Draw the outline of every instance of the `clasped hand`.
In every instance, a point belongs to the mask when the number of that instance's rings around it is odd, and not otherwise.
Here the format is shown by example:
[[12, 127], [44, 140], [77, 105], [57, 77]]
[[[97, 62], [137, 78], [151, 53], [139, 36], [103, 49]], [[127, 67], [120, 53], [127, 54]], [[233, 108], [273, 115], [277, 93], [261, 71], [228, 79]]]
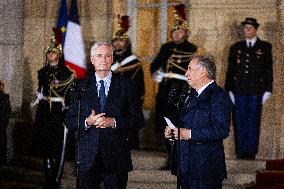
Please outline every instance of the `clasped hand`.
[[88, 126], [92, 127], [95, 126], [97, 128], [101, 128], [114, 127], [114, 118], [108, 117], [105, 116], [105, 113], [96, 114], [96, 113], [93, 109], [92, 112], [87, 118], [86, 121]]
[[[170, 138], [175, 138], [173, 139], [178, 140], [178, 128], [171, 129], [169, 126], [166, 126], [164, 133], [165, 138], [172, 139]], [[185, 128], [180, 128], [180, 140], [189, 140], [190, 138], [190, 130]]]

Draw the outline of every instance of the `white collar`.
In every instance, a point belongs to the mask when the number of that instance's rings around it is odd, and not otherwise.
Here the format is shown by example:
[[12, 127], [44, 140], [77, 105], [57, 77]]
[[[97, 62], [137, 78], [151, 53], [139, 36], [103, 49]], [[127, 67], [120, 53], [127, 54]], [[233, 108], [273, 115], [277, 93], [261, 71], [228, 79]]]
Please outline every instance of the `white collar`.
[[213, 80], [211, 80], [211, 81], [202, 87], [198, 90], [197, 89], [198, 97], [206, 88], [207, 87], [212, 83], [215, 81]]
[[255, 37], [251, 39], [246, 39], [246, 43], [249, 48], [249, 42], [251, 42], [251, 44], [253, 47], [256, 42], [257, 38], [258, 37]]
[[110, 71], [107, 77], [103, 78], [102, 78], [95, 73], [96, 79], [97, 84], [100, 80], [104, 80], [102, 81], [109, 83], [112, 77], [112, 72]]

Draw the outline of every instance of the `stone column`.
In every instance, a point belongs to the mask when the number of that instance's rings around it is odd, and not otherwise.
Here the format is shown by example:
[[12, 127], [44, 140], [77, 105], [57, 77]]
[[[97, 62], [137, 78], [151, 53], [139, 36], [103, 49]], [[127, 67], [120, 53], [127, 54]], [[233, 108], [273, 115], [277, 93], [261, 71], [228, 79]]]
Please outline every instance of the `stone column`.
[[22, 103], [23, 87], [23, 60], [22, 56], [23, 34], [23, 0], [2, 0], [0, 3], [0, 26], [1, 24], [0, 31], [0, 78], [5, 84], [5, 90], [10, 96], [10, 100], [14, 117], [13, 115], [11, 119], [10, 118], [10, 123], [7, 129], [7, 144], [8, 152], [7, 150], [8, 161], [13, 157], [14, 153], [14, 146], [12, 137], [14, 128], [14, 121], [18, 116], [21, 110]]
[[284, 34], [283, 30], [284, 26], [284, 0], [278, 0], [278, 18], [279, 20], [278, 25], [278, 29], [276, 33], [276, 37], [277, 41], [276, 43], [278, 48], [277, 49], [277, 67], [279, 67], [279, 74], [276, 76], [279, 77], [279, 82], [277, 86], [275, 87], [279, 88], [279, 101], [280, 103], [278, 105], [281, 118], [279, 133], [279, 142], [278, 146], [279, 146], [278, 154], [278, 158], [283, 158], [284, 156], [284, 88], [284, 76], [283, 78], [284, 70], [284, 56], [283, 58], [284, 50], [284, 44], [283, 42], [284, 38]]
[[23, 34], [22, 36], [23, 20], [23, 0], [2, 0], [0, 3], [0, 23], [1, 27], [0, 38], [0, 79], [6, 84], [5, 91], [10, 94], [10, 99], [12, 107], [14, 112], [20, 111], [22, 103], [23, 79], [23, 67], [22, 48], [23, 40], [22, 42]]

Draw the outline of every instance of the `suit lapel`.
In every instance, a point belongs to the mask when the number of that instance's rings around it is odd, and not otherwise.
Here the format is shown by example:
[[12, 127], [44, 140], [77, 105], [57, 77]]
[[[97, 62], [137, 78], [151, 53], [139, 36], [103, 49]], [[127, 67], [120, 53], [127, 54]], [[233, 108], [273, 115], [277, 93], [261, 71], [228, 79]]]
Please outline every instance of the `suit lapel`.
[[204, 91], [197, 97], [193, 99], [192, 100], [188, 106], [186, 108], [185, 106], [185, 111], [189, 111], [189, 110], [194, 108], [197, 105], [203, 101], [208, 99], [208, 96], [211, 95], [211, 91], [215, 86], [216, 88], [216, 82], [214, 82], [212, 83], [206, 87]]
[[89, 106], [93, 108], [96, 112], [99, 111], [99, 102], [97, 88], [96, 79], [95, 74], [91, 76], [87, 81], [88, 89], [86, 99], [87, 97], [87, 102], [91, 102], [89, 104]]
[[119, 92], [119, 75], [113, 73], [112, 75], [110, 87], [108, 93], [107, 100], [106, 98], [105, 110], [106, 112], [109, 108], [109, 107], [112, 103], [115, 98], [119, 96], [118, 94]]

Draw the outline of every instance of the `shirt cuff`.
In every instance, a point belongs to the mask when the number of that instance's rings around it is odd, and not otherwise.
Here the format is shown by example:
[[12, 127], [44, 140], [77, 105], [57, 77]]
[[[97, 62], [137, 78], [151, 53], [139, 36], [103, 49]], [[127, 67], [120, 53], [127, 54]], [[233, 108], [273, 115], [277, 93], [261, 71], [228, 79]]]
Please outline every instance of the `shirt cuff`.
[[191, 129], [189, 129], [189, 139], [191, 139]]
[[114, 117], [114, 124], [113, 128], [116, 128], [116, 121]]
[[87, 117], [85, 120], [85, 130], [87, 130], [91, 127], [88, 125], [87, 124]]

